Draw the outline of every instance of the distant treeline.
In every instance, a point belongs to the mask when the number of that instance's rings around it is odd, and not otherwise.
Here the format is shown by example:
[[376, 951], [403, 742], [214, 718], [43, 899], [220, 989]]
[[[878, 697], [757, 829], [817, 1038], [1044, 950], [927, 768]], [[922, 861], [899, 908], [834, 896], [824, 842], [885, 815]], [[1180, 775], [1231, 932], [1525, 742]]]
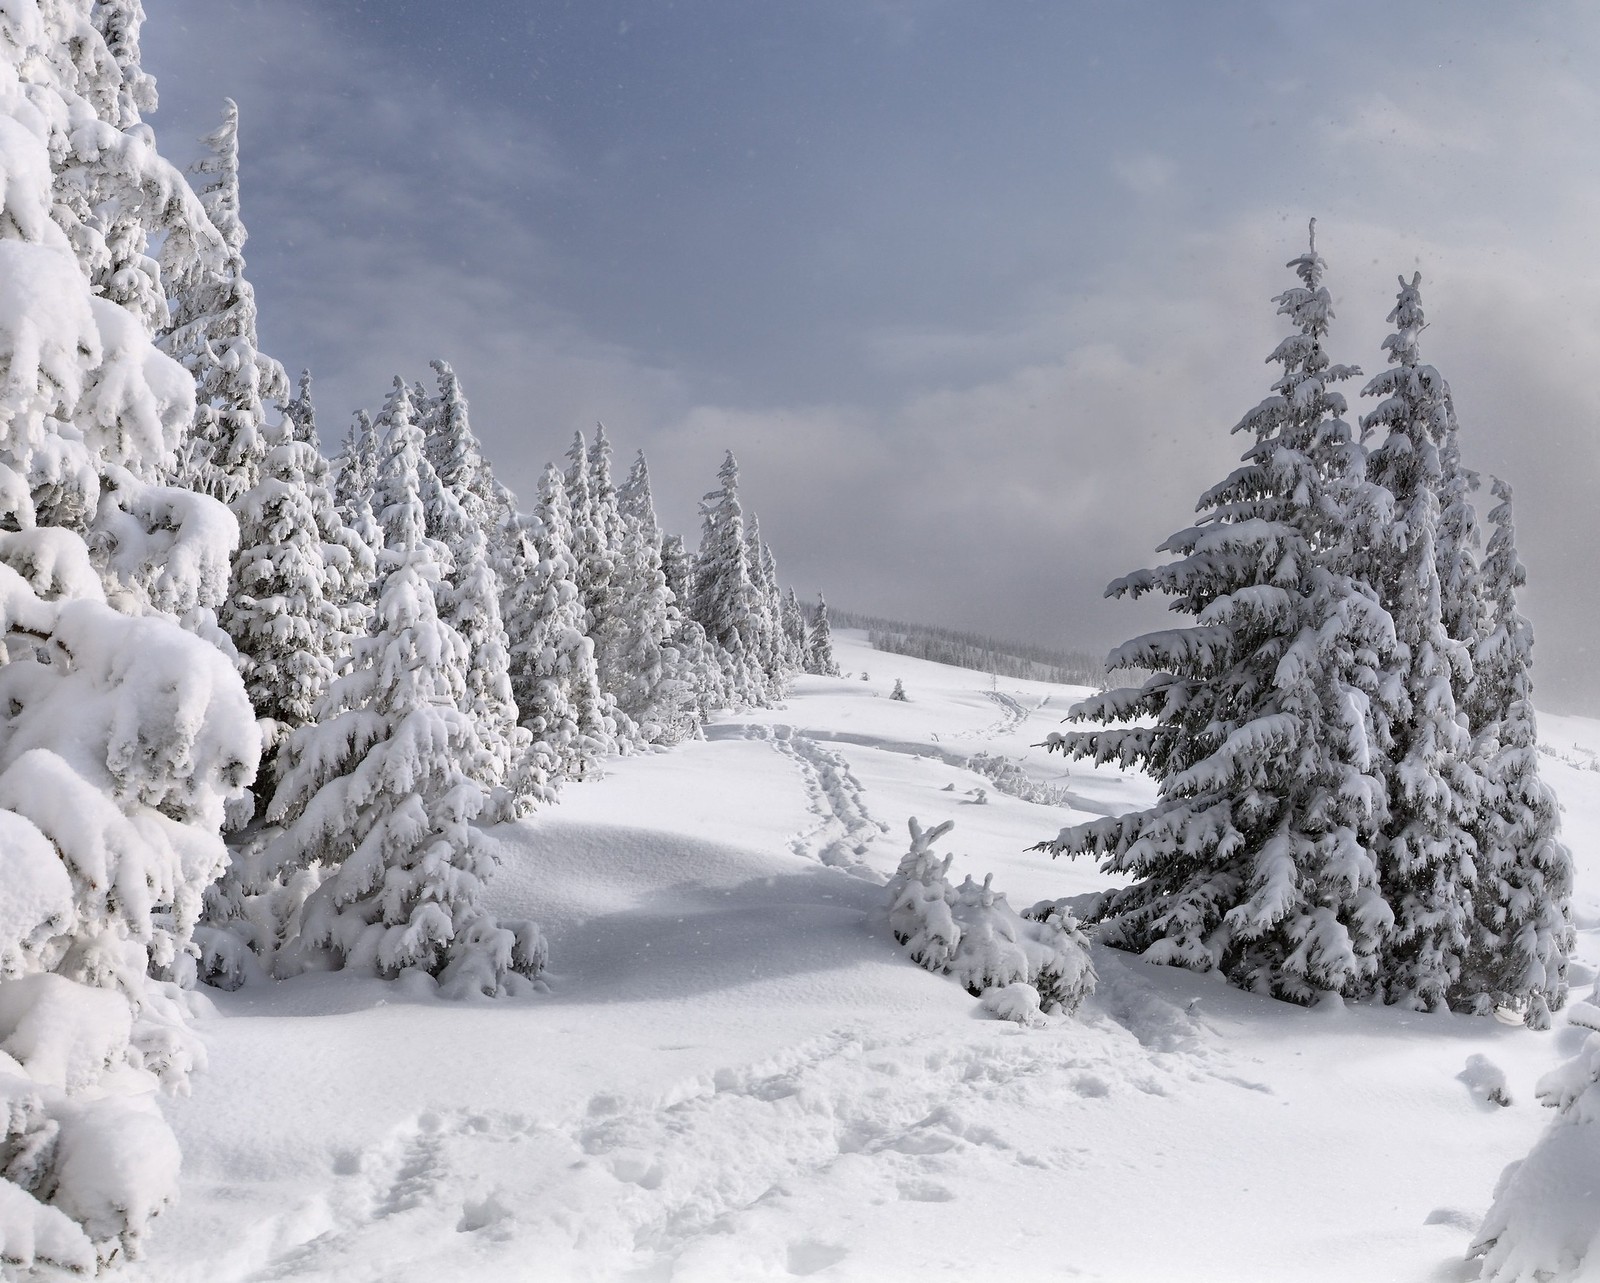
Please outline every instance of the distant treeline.
[[[1108, 674], [1100, 654], [1091, 651], [1053, 648], [923, 624], [903, 622], [829, 607], [833, 626], [868, 630], [870, 644], [879, 650], [990, 673], [1004, 677], [1100, 688], [1106, 686]], [[1128, 675], [1119, 671], [1119, 681]]]

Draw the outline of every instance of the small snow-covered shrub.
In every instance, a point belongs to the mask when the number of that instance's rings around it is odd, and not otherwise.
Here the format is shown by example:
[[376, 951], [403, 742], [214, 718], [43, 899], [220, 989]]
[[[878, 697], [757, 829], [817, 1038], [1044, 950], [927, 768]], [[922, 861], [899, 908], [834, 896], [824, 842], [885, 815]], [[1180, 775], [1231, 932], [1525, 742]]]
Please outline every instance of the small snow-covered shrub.
[[1054, 806], [1067, 806], [1067, 790], [1059, 786], [1039, 781], [1028, 774], [1019, 762], [1001, 755], [981, 751], [968, 758], [967, 765], [969, 769], [988, 778], [999, 792], [1027, 801]]
[[890, 699], [902, 702], [909, 702], [907, 694], [905, 690], [901, 679], [896, 678], [890, 695]]
[[892, 933], [914, 961], [931, 971], [946, 972], [961, 935], [951, 909], [954, 897], [948, 882], [948, 871], [954, 856], [937, 857], [931, 845], [954, 826], [954, 821], [945, 821], [925, 833], [915, 818], [909, 820], [911, 846], [888, 885], [889, 922]]
[[1559, 1111], [1525, 1159], [1509, 1164], [1499, 1180], [1492, 1205], [1468, 1252], [1484, 1258], [1479, 1278], [1485, 1283], [1522, 1283], [1525, 1279], [1554, 1283], [1593, 1277], [1600, 1260], [1600, 1130], [1600, 1007], [1580, 1001], [1568, 1011], [1571, 1023], [1594, 1030], [1577, 1056], [1544, 1076], [1535, 1087], [1540, 1102]]
[[914, 817], [909, 822], [911, 846], [887, 888], [891, 932], [913, 960], [928, 970], [950, 975], [975, 996], [1017, 985], [1031, 986], [1044, 1005], [1070, 1013], [1095, 986], [1096, 978], [1085, 936], [1070, 913], [1053, 907], [1039, 920], [1018, 914], [992, 885], [992, 874], [979, 885], [969, 875], [959, 888], [952, 888], [947, 877], [953, 856], [938, 857], [931, 846], [955, 825], [949, 820], [925, 832]]

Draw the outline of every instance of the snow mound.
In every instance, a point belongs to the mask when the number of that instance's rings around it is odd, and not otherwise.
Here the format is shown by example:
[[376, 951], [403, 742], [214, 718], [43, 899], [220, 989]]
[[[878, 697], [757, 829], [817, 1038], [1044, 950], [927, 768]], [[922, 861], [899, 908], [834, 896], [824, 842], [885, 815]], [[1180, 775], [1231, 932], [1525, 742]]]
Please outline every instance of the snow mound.
[[981, 996], [980, 1007], [999, 1019], [1012, 1021], [1025, 1026], [1038, 1026], [1044, 1023], [1039, 991], [1029, 984], [1019, 982], [1001, 987], [991, 988]]

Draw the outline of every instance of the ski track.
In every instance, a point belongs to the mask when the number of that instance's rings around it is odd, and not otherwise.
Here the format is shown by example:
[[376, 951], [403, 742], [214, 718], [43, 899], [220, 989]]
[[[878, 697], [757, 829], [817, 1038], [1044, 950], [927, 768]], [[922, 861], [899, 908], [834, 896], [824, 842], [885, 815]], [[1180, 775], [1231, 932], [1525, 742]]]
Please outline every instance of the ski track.
[[743, 729], [746, 738], [765, 741], [795, 764], [801, 775], [809, 809], [817, 820], [789, 840], [790, 847], [796, 854], [880, 882], [884, 877], [862, 860], [867, 848], [889, 826], [872, 817], [861, 797], [865, 789], [843, 756], [788, 725], [750, 724]]
[[[245, 1276], [252, 1280], [426, 1281], [466, 1234], [475, 1266], [493, 1279], [697, 1279], [809, 1275], [844, 1263], [851, 1252], [818, 1230], [896, 1202], [939, 1203], [959, 1200], [951, 1178], [969, 1182], [976, 1167], [995, 1181], [1089, 1168], [1093, 1133], [1141, 1098], [1167, 1099], [1208, 1078], [1251, 1091], [1264, 1089], [1233, 1072], [1231, 1058], [1206, 1026], [1117, 962], [1102, 958], [1102, 991], [1080, 1018], [1025, 1033], [985, 1023], [966, 1034], [884, 1032], [864, 1025], [833, 1031], [756, 1062], [690, 1078], [651, 1098], [600, 1094], [552, 1119], [458, 1109], [423, 1112], [365, 1151], [337, 1157], [321, 1223], [330, 1227]], [[1042, 1141], [1029, 1119], [1065, 1115], [1081, 1120], [1084, 1134]]]

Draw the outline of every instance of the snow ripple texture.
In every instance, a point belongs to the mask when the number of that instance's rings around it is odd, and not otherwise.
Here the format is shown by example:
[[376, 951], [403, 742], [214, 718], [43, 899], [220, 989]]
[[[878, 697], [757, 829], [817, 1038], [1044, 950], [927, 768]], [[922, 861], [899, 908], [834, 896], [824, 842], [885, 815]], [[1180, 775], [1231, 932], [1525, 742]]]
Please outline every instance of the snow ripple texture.
[[253, 1279], [431, 1281], [441, 1259], [459, 1257], [458, 1235], [471, 1235], [475, 1266], [493, 1279], [749, 1279], [803, 1276], [868, 1277], [850, 1268], [851, 1248], [892, 1205], [955, 1203], [980, 1170], [991, 1181], [1069, 1175], [1092, 1167], [1090, 1140], [1065, 1126], [1043, 1134], [1029, 1119], [1080, 1119], [1086, 1128], [1142, 1099], [1158, 1104], [1201, 1075], [1253, 1086], [1226, 1073], [1227, 1061], [1199, 1021], [1114, 964], [1087, 1021], [1025, 1032], [980, 1025], [983, 1037], [956, 1039], [849, 1028], [818, 1037], [765, 1060], [688, 1079], [653, 1099], [599, 1093], [563, 1119], [457, 1110], [424, 1112], [366, 1151], [340, 1157], [323, 1209], [306, 1220], [322, 1231], [248, 1276]]

